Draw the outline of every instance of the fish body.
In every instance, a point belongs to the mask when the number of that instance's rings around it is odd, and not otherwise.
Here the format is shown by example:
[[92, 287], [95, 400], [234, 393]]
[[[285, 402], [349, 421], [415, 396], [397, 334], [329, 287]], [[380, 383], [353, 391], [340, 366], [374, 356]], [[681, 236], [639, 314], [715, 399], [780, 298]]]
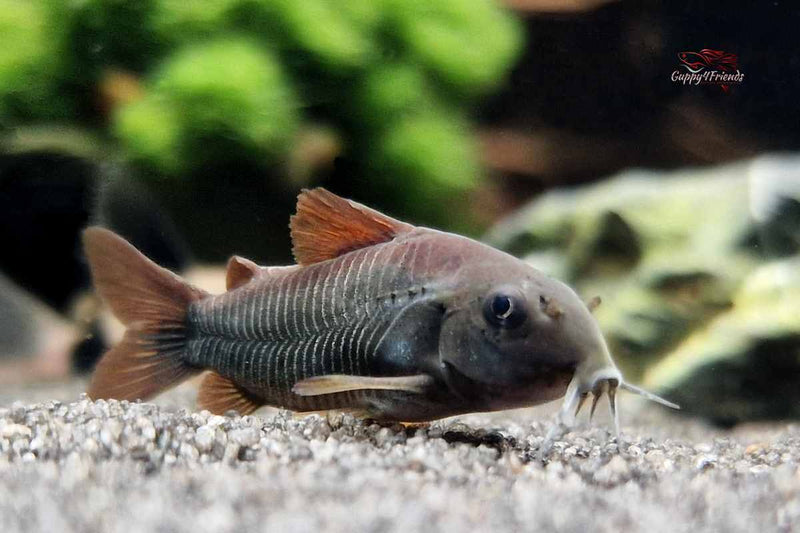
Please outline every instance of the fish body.
[[436, 240], [430, 232], [415, 231], [396, 240], [349, 252], [339, 257], [303, 267], [263, 268], [253, 281], [222, 295], [201, 300], [190, 308], [188, 319], [194, 333], [185, 356], [192, 365], [214, 368], [222, 375], [236, 382], [267, 403], [299, 411], [315, 411], [334, 408], [367, 408], [384, 397], [409, 394], [403, 391], [359, 390], [316, 396], [302, 396], [291, 392], [295, 384], [308, 378], [329, 375], [366, 376], [402, 376], [437, 373], [438, 318], [442, 312], [438, 298], [452, 288], [453, 275], [462, 260], [461, 254], [452, 254], [445, 260], [436, 252]]
[[291, 227], [298, 266], [261, 267], [237, 256], [228, 264], [228, 292], [214, 296], [199, 291], [150, 261], [116, 235], [101, 229], [86, 230], [86, 248], [97, 289], [128, 328], [124, 341], [101, 360], [89, 391], [91, 397], [146, 398], [198, 371], [212, 370], [201, 387], [198, 402], [213, 412], [238, 411], [246, 414], [265, 404], [302, 412], [342, 409], [380, 420], [423, 421], [464, 413], [533, 405], [563, 396], [572, 382], [575, 399], [609, 380], [622, 381], [589, 309], [570, 288], [506, 253], [461, 236], [405, 224], [319, 188], [301, 194]]

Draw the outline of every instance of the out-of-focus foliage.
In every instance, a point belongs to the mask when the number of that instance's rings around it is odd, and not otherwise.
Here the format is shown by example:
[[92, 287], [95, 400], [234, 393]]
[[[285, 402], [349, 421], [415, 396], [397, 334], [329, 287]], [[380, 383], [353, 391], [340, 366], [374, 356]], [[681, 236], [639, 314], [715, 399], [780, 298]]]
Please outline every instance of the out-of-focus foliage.
[[357, 0], [353, 3], [324, 0], [310, 0], [306, 2], [298, 2], [291, 0], [261, 0], [261, 6], [265, 14], [274, 16], [280, 33], [284, 36], [288, 44], [301, 50], [318, 62], [317, 66], [335, 72], [366, 67], [371, 63], [379, 59], [380, 48], [375, 35], [376, 23], [379, 19], [379, 12], [370, 17], [367, 3]]
[[454, 206], [449, 194], [473, 187], [479, 178], [479, 171], [474, 156], [477, 150], [469, 138], [464, 136], [465, 126], [463, 118], [455, 114], [430, 114], [420, 113], [405, 115], [390, 127], [384, 130], [378, 139], [375, 152], [376, 158], [373, 166], [382, 176], [403, 180], [410, 185], [405, 196], [412, 206], [416, 205], [420, 215], [428, 219], [435, 219], [438, 213], [453, 213]]
[[285, 104], [296, 100], [274, 55], [246, 40], [222, 40], [188, 46], [170, 57], [153, 75], [143, 98], [121, 108], [115, 119], [116, 131], [133, 156], [154, 163], [167, 172], [186, 170], [185, 165], [197, 165], [232, 156], [257, 158], [263, 155], [278, 157], [289, 149], [298, 120], [296, 107]]
[[[441, 205], [451, 194], [467, 192], [477, 184], [481, 175], [470, 127], [469, 109], [476, 99], [500, 84], [523, 43], [520, 23], [490, 0], [225, 0], [210, 2], [167, 0], [30, 0], [23, 2], [0, 0], [0, 121], [6, 128], [57, 119], [112, 133], [124, 157], [165, 178], [175, 180], [191, 178], [193, 170], [212, 162], [219, 167], [229, 162], [268, 169], [272, 175], [292, 157], [298, 135], [318, 123], [332, 128], [341, 140], [342, 154], [356, 181], [368, 181], [376, 197], [391, 198], [413, 212], [423, 198], [428, 206]], [[431, 208], [416, 212], [427, 223], [447, 220], [439, 209]]]
[[396, 20], [398, 37], [406, 43], [412, 55], [434, 72], [439, 78], [457, 90], [468, 94], [490, 88], [503, 73], [507, 66], [514, 58], [518, 48], [519, 34], [513, 19], [497, 16], [494, 6], [488, 2], [469, 0], [444, 0], [440, 1], [418, 0], [385, 0]]
[[179, 46], [191, 41], [198, 41], [219, 35], [220, 29], [227, 25], [230, 11], [240, 4], [240, 0], [189, 1], [183, 0], [157, 0], [158, 4], [152, 18], [152, 27], [157, 38], [168, 48]]
[[22, 120], [41, 117], [56, 118], [64, 115], [66, 106], [57, 98], [56, 75], [58, 58], [53, 56], [53, 46], [58, 39], [58, 35], [53, 35], [48, 12], [45, 3], [36, 1], [22, 2], [15, 0], [0, 0], [0, 127], [14, 120]]

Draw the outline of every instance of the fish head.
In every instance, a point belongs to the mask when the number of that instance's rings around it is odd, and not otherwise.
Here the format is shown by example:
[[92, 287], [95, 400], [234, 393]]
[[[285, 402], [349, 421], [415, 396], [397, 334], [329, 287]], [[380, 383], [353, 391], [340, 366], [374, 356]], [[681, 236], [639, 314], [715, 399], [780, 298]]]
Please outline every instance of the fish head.
[[510, 258], [504, 261], [495, 261], [483, 268], [476, 268], [467, 277], [473, 281], [455, 292], [445, 308], [439, 351], [440, 362], [445, 381], [459, 396], [480, 399], [493, 409], [537, 404], [563, 396], [570, 382], [578, 381], [581, 391], [592, 390], [602, 381], [621, 383], [621, 376], [612, 359], [598, 324], [586, 303], [567, 285], [543, 274], [520, 260]]

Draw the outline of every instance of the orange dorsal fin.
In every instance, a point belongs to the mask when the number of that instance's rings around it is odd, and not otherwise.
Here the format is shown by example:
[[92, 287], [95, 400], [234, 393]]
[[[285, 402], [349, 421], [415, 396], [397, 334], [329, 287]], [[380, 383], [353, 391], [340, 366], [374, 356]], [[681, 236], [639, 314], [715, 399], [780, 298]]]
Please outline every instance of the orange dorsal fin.
[[291, 217], [290, 225], [294, 256], [298, 264], [307, 265], [332, 259], [351, 251], [390, 241], [398, 235], [412, 230], [414, 226], [398, 221], [360, 204], [342, 198], [322, 188], [317, 188], [312, 190], [303, 190], [298, 197], [297, 213]]
[[214, 414], [222, 415], [231, 410], [236, 411], [241, 415], [249, 415], [263, 405], [264, 402], [228, 379], [215, 372], [210, 372], [204, 377], [198, 392], [197, 404], [200, 409], [205, 409]]
[[226, 284], [227, 290], [232, 290], [244, 285], [260, 274], [262, 269], [254, 262], [239, 256], [232, 256], [227, 263], [226, 276]]

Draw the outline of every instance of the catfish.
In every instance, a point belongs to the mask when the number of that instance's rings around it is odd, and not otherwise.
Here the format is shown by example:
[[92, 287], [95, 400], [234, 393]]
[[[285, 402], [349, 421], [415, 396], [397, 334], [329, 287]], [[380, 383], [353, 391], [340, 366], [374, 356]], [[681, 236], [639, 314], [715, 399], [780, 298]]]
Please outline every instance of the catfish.
[[96, 368], [87, 394], [92, 398], [147, 399], [196, 374], [207, 371], [198, 394], [198, 407], [220, 415], [233, 409], [244, 416], [267, 404], [300, 412], [342, 410], [380, 421], [423, 422], [459, 414], [532, 406], [564, 397], [561, 415], [565, 420], [580, 408], [589, 394], [594, 395], [592, 413], [599, 397], [607, 394], [616, 425], [616, 390], [624, 389], [671, 407], [678, 406], [624, 382], [589, 306], [571, 288], [507, 253], [465, 237], [399, 221], [320, 188], [301, 192], [290, 226], [296, 265], [265, 267], [235, 255], [227, 266], [227, 293], [213, 296], [186, 283], [177, 275], [153, 263], [118, 235], [96, 226], [84, 231], [84, 246], [97, 292], [127, 328], [122, 341], [103, 356]]

